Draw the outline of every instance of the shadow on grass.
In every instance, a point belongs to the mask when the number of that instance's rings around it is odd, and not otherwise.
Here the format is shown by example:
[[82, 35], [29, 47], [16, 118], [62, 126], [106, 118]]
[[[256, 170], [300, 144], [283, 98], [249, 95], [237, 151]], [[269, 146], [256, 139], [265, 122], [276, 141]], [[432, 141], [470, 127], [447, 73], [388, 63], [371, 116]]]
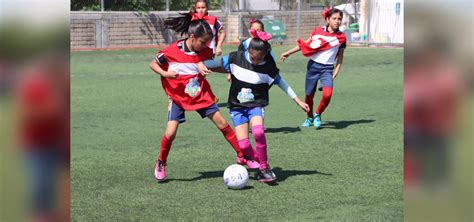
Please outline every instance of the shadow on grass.
[[360, 124], [365, 124], [374, 122], [376, 120], [370, 120], [363, 119], [359, 120], [355, 120], [339, 121], [323, 121], [322, 125], [321, 123], [321, 128], [339, 129], [343, 129], [346, 128], [351, 125]]
[[243, 190], [247, 190], [254, 189], [254, 187], [252, 186], [247, 186], [241, 189], [232, 189], [228, 188], [228, 190], [235, 191]]
[[221, 171], [216, 171], [198, 172], [202, 175], [193, 178], [187, 179], [169, 179], [169, 181], [198, 181], [198, 180], [214, 178], [221, 177], [223, 176], [223, 170], [219, 170]]
[[274, 172], [277, 176], [277, 182], [285, 181], [288, 177], [302, 175], [309, 175], [318, 174], [326, 176], [331, 176], [334, 174], [328, 173], [324, 173], [317, 170], [285, 170], [280, 167], [275, 167], [273, 170]]
[[278, 128], [267, 128], [265, 129], [265, 133], [283, 133], [285, 134], [297, 132], [301, 131], [302, 130], [298, 127], [282, 127]]
[[[302, 175], [310, 175], [317, 174], [327, 176], [331, 176], [334, 174], [328, 173], [324, 173], [317, 170], [284, 170], [280, 167], [274, 167], [273, 170], [277, 177], [276, 181], [271, 183], [267, 183], [268, 185], [273, 186], [277, 186], [279, 181], [280, 182], [285, 181], [288, 177]], [[221, 170], [219, 171], [214, 171], [200, 172], [201, 175], [193, 178], [187, 179], [169, 179], [160, 183], [166, 183], [172, 181], [196, 181], [200, 180], [207, 179], [222, 177], [223, 175], [223, 171]], [[255, 174], [257, 170], [249, 170], [249, 177], [254, 180], [255, 180]]]

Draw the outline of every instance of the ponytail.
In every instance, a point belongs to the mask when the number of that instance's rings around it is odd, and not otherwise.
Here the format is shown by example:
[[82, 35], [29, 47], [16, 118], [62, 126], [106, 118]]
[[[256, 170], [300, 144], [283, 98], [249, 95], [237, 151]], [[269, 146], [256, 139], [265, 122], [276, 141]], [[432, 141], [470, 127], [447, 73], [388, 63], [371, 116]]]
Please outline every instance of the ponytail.
[[180, 13], [181, 16], [171, 18], [167, 18], [164, 22], [165, 28], [172, 29], [178, 33], [182, 36], [186, 33], [189, 37], [192, 34], [198, 38], [208, 34], [210, 38], [213, 38], [212, 30], [210, 26], [206, 21], [202, 19], [198, 19], [194, 20], [195, 17], [193, 12], [189, 13]]
[[165, 28], [172, 29], [181, 35], [181, 36], [188, 32], [188, 29], [191, 23], [192, 15], [189, 13], [179, 13], [181, 16], [176, 17], [168, 18], [164, 21]]

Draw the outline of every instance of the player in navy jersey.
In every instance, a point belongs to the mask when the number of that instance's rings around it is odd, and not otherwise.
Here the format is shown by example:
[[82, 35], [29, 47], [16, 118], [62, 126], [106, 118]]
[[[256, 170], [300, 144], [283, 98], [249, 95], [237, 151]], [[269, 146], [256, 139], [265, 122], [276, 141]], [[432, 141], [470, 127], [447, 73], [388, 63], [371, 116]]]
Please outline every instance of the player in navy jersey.
[[[304, 111], [308, 111], [309, 107], [299, 99], [291, 88], [281, 77], [278, 69], [273, 58], [269, 53], [270, 47], [268, 41], [272, 38], [268, 33], [260, 32], [254, 32], [253, 38], [249, 43], [249, 47], [247, 51], [238, 51], [230, 53], [228, 56], [224, 56], [219, 60], [205, 61], [206, 66], [212, 69], [218, 67], [222, 68], [231, 73], [232, 80], [229, 92], [228, 105], [240, 147], [244, 154], [252, 157], [258, 161], [260, 165], [260, 170], [256, 176], [257, 180], [261, 182], [271, 182], [276, 180], [276, 176], [268, 163], [266, 138], [264, 132], [264, 107], [269, 104], [269, 89], [275, 84], [279, 85]], [[253, 149], [248, 138], [249, 128], [249, 123], [256, 145], [256, 153]]]
[[[315, 28], [311, 33], [311, 37], [304, 41], [298, 38], [298, 45], [281, 55], [281, 61], [285, 61], [290, 55], [301, 50], [304, 56], [310, 57], [307, 67], [305, 86], [305, 102], [309, 105], [310, 109], [307, 113], [307, 117], [302, 125], [304, 127], [308, 127], [313, 126], [317, 128], [321, 127], [321, 115], [328, 106], [332, 96], [333, 87], [333, 83], [339, 72], [343, 61], [343, 56], [346, 45], [346, 37], [344, 33], [339, 30], [343, 14], [341, 10], [332, 8], [334, 9], [326, 9], [322, 14], [327, 23], [325, 26]], [[319, 105], [315, 113], [313, 113], [313, 100], [318, 80], [320, 83], [319, 90], [322, 91], [322, 97]]]

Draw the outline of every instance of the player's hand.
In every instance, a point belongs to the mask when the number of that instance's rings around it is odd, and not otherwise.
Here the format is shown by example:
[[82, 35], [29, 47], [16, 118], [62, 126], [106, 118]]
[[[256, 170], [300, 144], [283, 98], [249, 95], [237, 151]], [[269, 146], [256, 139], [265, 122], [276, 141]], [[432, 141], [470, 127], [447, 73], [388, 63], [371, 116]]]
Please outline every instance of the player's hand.
[[283, 62], [291, 55], [287, 52], [286, 52], [282, 54], [280, 58], [280, 61]]
[[301, 102], [297, 104], [302, 108], [300, 109], [304, 110], [305, 112], [309, 112], [309, 105], [303, 102]]
[[199, 73], [204, 76], [205, 76], [211, 73], [212, 71], [207, 68], [204, 64], [205, 63], [200, 62], [197, 66], [198, 66]]
[[171, 71], [167, 71], [163, 76], [163, 77], [168, 78], [174, 79], [178, 77], [179, 74], [175, 71], [173, 70], [169, 70]]
[[227, 80], [230, 84], [232, 81], [231, 74], [227, 74]]
[[219, 46], [217, 49], [216, 47], [216, 51], [215, 55], [217, 56], [221, 56], [222, 54], [222, 50]]
[[332, 80], [335, 80], [338, 74], [334, 73], [336, 74], [333, 74], [332, 78], [334, 79]]

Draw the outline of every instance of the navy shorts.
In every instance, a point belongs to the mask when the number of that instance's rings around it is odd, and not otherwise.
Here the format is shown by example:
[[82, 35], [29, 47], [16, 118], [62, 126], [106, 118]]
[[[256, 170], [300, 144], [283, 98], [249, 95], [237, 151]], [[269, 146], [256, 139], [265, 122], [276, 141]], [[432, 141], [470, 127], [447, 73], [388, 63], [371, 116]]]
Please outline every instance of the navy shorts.
[[[185, 116], [185, 110], [183, 109], [175, 103], [171, 101], [171, 103], [168, 110], [168, 121], [174, 120], [180, 122], [178, 123], [182, 123], [186, 121]], [[214, 103], [214, 104], [208, 107], [197, 110], [195, 111], [199, 113], [202, 118], [204, 118], [218, 111], [220, 111], [219, 110], [218, 106]]]
[[256, 107], [252, 108], [234, 109], [230, 109], [230, 114], [234, 127], [241, 125], [245, 123], [249, 122], [249, 120], [255, 116], [259, 116], [264, 117], [264, 108], [262, 107]]
[[318, 89], [321, 91], [323, 86], [324, 87], [328, 87], [333, 88], [333, 79], [332, 77], [333, 73], [334, 65], [330, 64], [321, 64], [316, 62], [310, 59], [307, 65], [307, 69], [305, 85], [305, 91], [306, 95], [310, 95], [315, 92], [317, 85], [318, 80], [320, 81], [320, 85]]

